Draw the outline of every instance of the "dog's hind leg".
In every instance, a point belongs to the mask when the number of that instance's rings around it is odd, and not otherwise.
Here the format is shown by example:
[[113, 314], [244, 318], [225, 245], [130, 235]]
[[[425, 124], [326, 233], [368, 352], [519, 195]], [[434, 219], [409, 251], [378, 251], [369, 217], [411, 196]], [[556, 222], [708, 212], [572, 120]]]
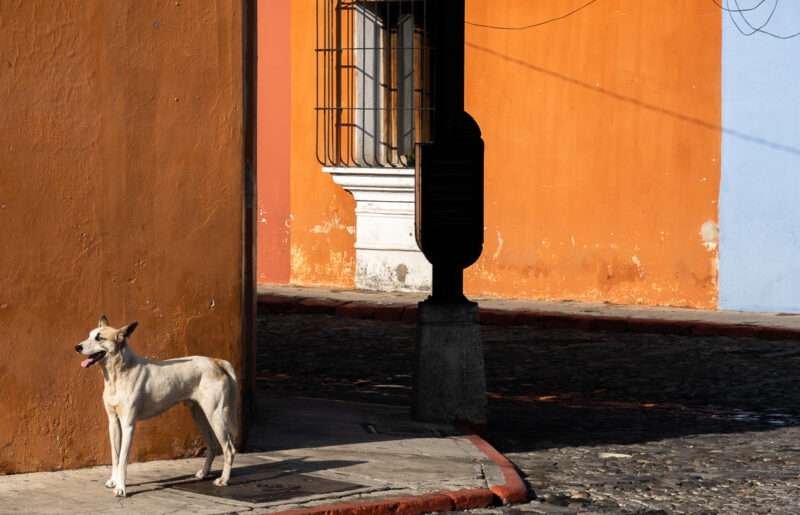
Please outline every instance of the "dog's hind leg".
[[194, 475], [200, 479], [204, 479], [208, 477], [212, 463], [216, 455], [218, 443], [203, 411], [198, 405], [193, 403], [189, 405], [193, 417], [197, 425], [206, 444], [207, 453], [206, 460], [201, 470]]
[[228, 423], [225, 417], [226, 410], [224, 404], [226, 400], [222, 400], [215, 406], [203, 406], [206, 417], [221, 446], [224, 457], [224, 462], [222, 476], [213, 481], [215, 486], [227, 486], [230, 476], [233, 461], [235, 454], [235, 448], [229, 430]]

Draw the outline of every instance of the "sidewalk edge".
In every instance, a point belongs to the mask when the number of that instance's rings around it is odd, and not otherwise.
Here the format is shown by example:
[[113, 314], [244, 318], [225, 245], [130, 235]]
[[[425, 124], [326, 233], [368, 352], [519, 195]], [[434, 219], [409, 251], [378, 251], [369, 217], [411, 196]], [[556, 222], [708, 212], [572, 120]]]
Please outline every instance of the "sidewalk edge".
[[381, 500], [319, 506], [278, 512], [273, 515], [389, 515], [393, 514], [414, 515], [433, 512], [456, 511], [489, 507], [494, 505], [526, 502], [528, 498], [526, 486], [511, 462], [478, 435], [465, 433], [464, 437], [501, 469], [505, 483], [487, 488], [468, 489]]
[[[673, 334], [692, 336], [714, 336], [747, 337], [766, 339], [800, 339], [800, 329], [783, 327], [688, 320], [680, 320], [576, 314], [536, 311], [525, 311], [479, 308], [480, 322], [484, 325], [512, 326], [529, 326], [534, 328], [553, 329], [599, 330], [618, 332]], [[268, 294], [258, 295], [258, 313], [271, 313], [327, 314], [344, 317], [416, 323], [417, 305], [392, 304], [388, 305], [326, 299], [314, 299]]]

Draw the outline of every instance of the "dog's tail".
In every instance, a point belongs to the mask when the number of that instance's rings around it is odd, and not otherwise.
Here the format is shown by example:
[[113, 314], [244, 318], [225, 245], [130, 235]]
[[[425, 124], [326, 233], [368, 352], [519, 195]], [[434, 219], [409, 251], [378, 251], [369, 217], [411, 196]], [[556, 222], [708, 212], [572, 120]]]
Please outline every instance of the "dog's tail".
[[222, 366], [225, 372], [228, 385], [228, 400], [226, 408], [225, 419], [229, 425], [228, 429], [232, 440], [236, 442], [238, 434], [238, 417], [239, 409], [238, 405], [239, 387], [235, 371], [231, 363], [221, 360]]

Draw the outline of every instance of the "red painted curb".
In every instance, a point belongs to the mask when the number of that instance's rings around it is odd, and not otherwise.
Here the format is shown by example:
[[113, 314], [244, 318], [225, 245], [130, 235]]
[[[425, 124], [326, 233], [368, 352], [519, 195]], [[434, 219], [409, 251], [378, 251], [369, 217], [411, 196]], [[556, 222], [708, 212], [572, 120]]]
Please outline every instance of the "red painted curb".
[[633, 332], [671, 334], [690, 335], [695, 324], [687, 321], [670, 321], [647, 319], [628, 319], [628, 331]]
[[259, 295], [257, 305], [258, 313], [277, 312], [289, 312], [293, 311], [298, 301], [298, 300], [294, 298], [268, 295]]
[[793, 330], [785, 328], [776, 327], [760, 326], [758, 337], [764, 339], [800, 339], [800, 330]]
[[[684, 320], [672, 320], [598, 316], [545, 312], [518, 311], [490, 309], [479, 309], [480, 320], [483, 325], [512, 325], [548, 329], [600, 330], [604, 331], [709, 336], [747, 337], [765, 339], [800, 339], [800, 329], [780, 327]], [[417, 305], [378, 305], [322, 299], [301, 299], [271, 295], [258, 295], [258, 313], [285, 313], [330, 314], [341, 316], [413, 323], [417, 321]]]
[[406, 306], [398, 305], [382, 305], [380, 306], [375, 306], [374, 317], [376, 320], [389, 321], [400, 321]]
[[305, 299], [298, 302], [295, 308], [295, 312], [306, 314], [334, 314], [336, 308], [342, 304], [341, 302], [322, 300]]
[[418, 496], [372, 501], [323, 506], [292, 510], [277, 513], [281, 515], [378, 515], [401, 514], [415, 515], [438, 511], [453, 511], [453, 500], [445, 494], [428, 494]]
[[376, 310], [374, 305], [357, 303], [347, 303], [335, 307], [334, 311], [334, 315], [339, 316], [353, 318], [362, 318], [371, 319], [375, 318], [375, 312]]
[[494, 503], [494, 493], [487, 489], [473, 489], [452, 492], [429, 494], [400, 498], [322, 506], [278, 512], [274, 515], [420, 515], [424, 513], [463, 510], [488, 507]]
[[718, 328], [722, 335], [731, 336], [752, 337], [757, 338], [763, 328], [760, 326], [740, 325], [732, 324], [719, 324]]
[[406, 306], [403, 312], [400, 321], [407, 323], [414, 324], [417, 322], [418, 310], [417, 306]]
[[488, 507], [493, 505], [495, 501], [494, 493], [491, 490], [483, 488], [479, 488], [444, 493], [453, 501], [453, 511], [456, 511]]
[[505, 504], [518, 503], [527, 501], [527, 488], [525, 484], [518, 474], [515, 467], [501, 454], [497, 451], [487, 442], [478, 436], [473, 434], [464, 436], [469, 440], [482, 452], [501, 468], [506, 484], [491, 487], [491, 491]]
[[487, 325], [510, 326], [515, 324], [518, 313], [519, 312], [494, 309], [479, 309], [480, 324]]

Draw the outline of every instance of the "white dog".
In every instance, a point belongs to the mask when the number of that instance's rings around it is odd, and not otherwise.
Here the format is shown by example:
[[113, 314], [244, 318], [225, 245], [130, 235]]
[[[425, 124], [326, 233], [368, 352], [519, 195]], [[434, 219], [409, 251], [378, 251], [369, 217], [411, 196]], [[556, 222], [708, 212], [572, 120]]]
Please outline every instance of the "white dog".
[[215, 455], [218, 440], [224, 455], [223, 474], [213, 482], [218, 486], [227, 486], [235, 453], [233, 441], [237, 430], [237, 407], [238, 385], [233, 366], [227, 361], [199, 356], [180, 358], [157, 362], [135, 355], [126, 341], [138, 324], [134, 322], [120, 329], [111, 328], [103, 315], [97, 327], [89, 333], [89, 338], [76, 346], [76, 351], [89, 357], [80, 364], [87, 368], [99, 363], [103, 373], [105, 385], [103, 399], [108, 416], [112, 455], [112, 474], [105, 486], [114, 489], [114, 496], [126, 497], [126, 468], [136, 421], [149, 418], [161, 413], [179, 402], [188, 405], [206, 443], [207, 457], [203, 467], [195, 476], [201, 479], [207, 478]]

